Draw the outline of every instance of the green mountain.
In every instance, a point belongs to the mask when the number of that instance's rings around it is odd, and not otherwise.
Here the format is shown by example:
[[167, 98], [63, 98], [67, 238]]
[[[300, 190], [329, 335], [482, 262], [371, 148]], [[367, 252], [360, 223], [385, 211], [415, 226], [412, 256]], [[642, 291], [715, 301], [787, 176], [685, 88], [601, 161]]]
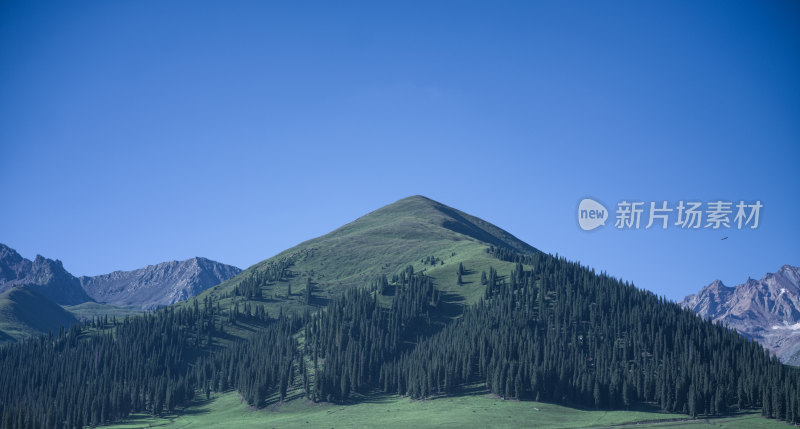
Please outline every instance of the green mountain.
[[800, 416], [800, 373], [783, 366], [758, 344], [626, 282], [539, 251], [490, 223], [417, 195], [376, 210], [328, 234], [297, 245], [184, 302], [138, 316], [96, 319], [52, 338], [42, 337], [0, 348], [0, 367], [15, 369], [0, 372], [0, 429], [27, 422], [30, 427], [87, 427], [119, 420], [140, 412], [159, 417], [215, 396], [234, 394], [269, 422], [269, 410], [286, 405], [312, 410], [315, 404], [379, 403], [388, 395], [425, 399], [490, 394], [523, 402], [542, 401], [587, 409], [620, 410], [638, 407], [693, 416], [718, 416], [758, 407], [765, 416], [792, 422]]
[[[263, 282], [262, 294], [270, 298], [266, 303], [268, 310], [275, 311], [280, 307], [297, 310], [302, 308], [305, 289], [310, 279], [315, 299], [312, 303], [323, 304], [349, 288], [363, 286], [381, 276], [391, 278], [411, 266], [417, 271], [434, 278], [438, 288], [447, 294], [448, 300], [466, 304], [473, 304], [482, 296], [484, 287], [480, 283], [480, 275], [491, 267], [504, 271], [513, 268], [513, 264], [498, 260], [486, 251], [491, 246], [507, 249], [523, 254], [533, 254], [539, 251], [506, 231], [481, 219], [422, 196], [412, 196], [383, 207], [359, 218], [327, 234], [301, 243], [250, 267], [238, 275], [198, 296], [201, 301], [208, 297], [226, 307], [232, 300], [222, 298], [251, 278], [268, 272], [279, 265], [286, 265], [288, 273], [277, 281]], [[462, 284], [458, 284], [459, 263], [468, 268], [462, 275]]]
[[68, 328], [78, 321], [72, 314], [53, 302], [26, 287], [14, 287], [0, 294], [0, 331], [6, 334], [0, 334], [0, 342], [17, 340], [31, 336], [50, 332], [57, 333], [61, 327]]

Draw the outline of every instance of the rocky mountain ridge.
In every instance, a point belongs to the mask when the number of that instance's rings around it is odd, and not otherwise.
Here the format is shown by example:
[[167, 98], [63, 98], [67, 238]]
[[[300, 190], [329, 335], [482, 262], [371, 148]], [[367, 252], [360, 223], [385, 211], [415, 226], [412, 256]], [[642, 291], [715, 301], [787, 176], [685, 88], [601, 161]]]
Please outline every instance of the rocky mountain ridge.
[[66, 270], [60, 260], [53, 260], [37, 255], [33, 261], [24, 258], [12, 248], [0, 243], [0, 292], [4, 292], [16, 286], [27, 286], [40, 295], [60, 305], [71, 305], [78, 304], [92, 300], [81, 286], [80, 281]]
[[115, 305], [133, 305], [147, 310], [168, 305], [191, 297], [238, 274], [241, 270], [236, 267], [198, 257], [182, 261], [170, 261], [130, 271], [117, 271], [103, 275], [75, 277], [64, 268], [61, 261], [49, 259], [39, 255], [32, 261], [25, 258], [8, 246], [0, 243], [0, 293], [15, 287], [25, 286], [42, 296], [60, 305], [73, 305], [94, 301], [101, 303]]
[[773, 352], [785, 363], [794, 363], [799, 359], [794, 356], [800, 351], [800, 267], [785, 265], [774, 273], [768, 273], [758, 280], [750, 278], [746, 282], [734, 287], [727, 287], [721, 280], [716, 280], [695, 294], [689, 295], [679, 302], [681, 306], [690, 309], [702, 317], [725, 323], [742, 334], [756, 340]]
[[91, 298], [99, 302], [115, 305], [135, 305], [147, 310], [172, 304], [189, 298], [238, 274], [242, 270], [236, 267], [219, 263], [202, 257], [196, 257], [182, 261], [170, 261], [130, 271], [117, 271], [107, 274], [89, 277], [85, 276], [80, 277], [80, 284]]

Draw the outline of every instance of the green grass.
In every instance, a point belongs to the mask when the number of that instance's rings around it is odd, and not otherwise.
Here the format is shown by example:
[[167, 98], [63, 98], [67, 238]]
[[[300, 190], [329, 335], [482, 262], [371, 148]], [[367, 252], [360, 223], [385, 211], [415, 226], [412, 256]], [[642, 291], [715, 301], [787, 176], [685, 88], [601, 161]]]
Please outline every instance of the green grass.
[[56, 334], [62, 325], [68, 327], [77, 321], [74, 316], [56, 304], [25, 287], [16, 287], [0, 294], [0, 344], [8, 343], [21, 340], [28, 337], [44, 334], [51, 330]]
[[79, 320], [89, 320], [95, 317], [108, 316], [109, 318], [113, 316], [119, 319], [129, 315], [143, 314], [145, 311], [138, 307], [134, 306], [117, 306], [92, 302], [87, 302], [71, 306], [64, 306], [64, 308], [74, 314]]
[[[413, 263], [418, 270], [424, 267], [419, 260], [427, 256], [436, 256], [443, 259], [446, 264], [459, 264], [458, 254], [478, 248], [484, 252], [489, 242], [502, 242], [507, 246], [523, 251], [535, 251], [531, 247], [502, 230], [484, 221], [422, 197], [417, 196], [407, 198], [368, 214], [328, 234], [302, 243], [277, 255], [275, 259], [298, 254], [297, 265], [300, 271], [318, 281], [326, 288], [338, 289], [351, 286], [361, 286], [363, 282], [382, 274], [393, 275]], [[268, 260], [254, 266], [258, 268], [269, 264]]]
[[109, 426], [116, 429], [153, 427], [166, 428], [216, 428], [227, 429], [257, 427], [268, 428], [341, 428], [379, 427], [383, 429], [404, 428], [509, 428], [532, 427], [555, 428], [640, 427], [735, 428], [739, 427], [760, 428], [787, 427], [784, 423], [766, 419], [754, 412], [728, 417], [692, 420], [684, 415], [662, 413], [648, 410], [628, 411], [606, 411], [584, 410], [546, 403], [504, 400], [488, 395], [470, 395], [419, 401], [387, 395], [372, 396], [352, 405], [315, 404], [305, 400], [296, 400], [264, 410], [253, 410], [240, 401], [238, 394], [230, 392], [196, 404], [177, 414], [159, 418], [138, 416], [126, 422]]

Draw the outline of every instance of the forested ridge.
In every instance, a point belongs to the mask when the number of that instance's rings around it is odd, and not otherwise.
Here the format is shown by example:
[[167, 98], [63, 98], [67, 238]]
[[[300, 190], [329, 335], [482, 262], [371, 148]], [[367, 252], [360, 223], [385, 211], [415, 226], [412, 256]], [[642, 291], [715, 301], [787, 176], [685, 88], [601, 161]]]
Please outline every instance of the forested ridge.
[[207, 300], [204, 306], [177, 310], [169, 308], [141, 317], [128, 317], [121, 321], [105, 318], [81, 325], [74, 325], [68, 330], [62, 329], [58, 334], [38, 337], [0, 348], [0, 360], [3, 370], [0, 374], [0, 424], [3, 428], [44, 428], [92, 426], [126, 416], [131, 412], [144, 411], [158, 414], [192, 398], [197, 385], [189, 370], [193, 356], [209, 346], [219, 331], [215, 319], [216, 310]]
[[[626, 408], [639, 401], [656, 403], [664, 410], [691, 414], [723, 414], [735, 409], [762, 407], [765, 415], [794, 422], [799, 414], [797, 372], [787, 369], [756, 342], [745, 339], [726, 327], [703, 321], [691, 312], [652, 294], [570, 262], [545, 255], [515, 256], [498, 249], [498, 257], [518, 262], [517, 269], [499, 282], [493, 272], [487, 276], [487, 298], [465, 313], [463, 317], [384, 367], [384, 389], [416, 397], [426, 397], [472, 381], [483, 381], [491, 391], [505, 398], [534, 399], [576, 404], [599, 408]], [[527, 271], [522, 264], [533, 267]]]
[[[362, 288], [350, 289], [323, 308], [269, 317], [260, 304], [262, 289], [279, 281], [291, 264], [283, 264], [261, 275], [250, 275], [234, 292], [236, 305], [224, 310], [207, 297], [180, 308], [169, 307], [144, 316], [98, 320], [49, 335], [0, 348], [0, 428], [44, 428], [96, 426], [140, 411], [158, 415], [198, 397], [235, 388], [253, 408], [287, 399], [290, 391], [316, 401], [346, 401], [356, 392], [366, 394], [380, 390], [421, 399], [456, 393], [468, 386], [482, 385], [503, 398], [548, 401], [602, 409], [625, 409], [640, 401], [693, 416], [723, 414], [737, 409], [760, 407], [766, 416], [795, 422], [800, 412], [800, 386], [797, 372], [771, 357], [761, 346], [722, 326], [714, 325], [653, 294], [563, 259], [541, 253], [521, 254], [498, 246], [486, 250], [497, 259], [517, 264], [511, 272], [501, 274], [492, 268], [481, 274], [485, 297], [452, 321], [442, 316], [443, 301], [434, 279], [409, 267], [391, 278], [381, 277]], [[225, 330], [242, 322], [258, 329], [245, 340], [231, 339]], [[468, 267], [459, 266], [458, 277]]]

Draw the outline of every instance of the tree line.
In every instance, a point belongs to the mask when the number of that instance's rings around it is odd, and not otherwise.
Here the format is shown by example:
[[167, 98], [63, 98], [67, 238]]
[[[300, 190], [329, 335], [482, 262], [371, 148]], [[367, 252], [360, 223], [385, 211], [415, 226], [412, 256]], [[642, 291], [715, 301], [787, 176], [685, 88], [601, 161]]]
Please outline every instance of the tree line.
[[[800, 414], [800, 387], [797, 370], [785, 366], [756, 343], [719, 324], [713, 324], [649, 292], [564, 259], [540, 253], [524, 254], [491, 246], [486, 251], [500, 260], [514, 263], [514, 269], [502, 274], [493, 268], [480, 276], [486, 290], [482, 299], [448, 324], [434, 279], [409, 267], [388, 279], [382, 276], [363, 288], [347, 290], [325, 308], [270, 317], [258, 301], [260, 290], [287, 276], [289, 266], [272, 265], [270, 274], [252, 274], [237, 286], [233, 304], [225, 310], [208, 297], [183, 307], [172, 307], [119, 321], [105, 318], [0, 348], [0, 428], [82, 428], [121, 419], [136, 411], [158, 415], [203, 396], [235, 389], [250, 406], [259, 407], [300, 394], [316, 401], [346, 402], [357, 392], [385, 391], [415, 398], [429, 398], [456, 393], [478, 383], [502, 398], [546, 401], [604, 409], [626, 409], [640, 402], [656, 404], [663, 410], [696, 416], [725, 414], [733, 410], [760, 407], [764, 415], [794, 423]], [[228, 336], [225, 327], [243, 322], [258, 327], [250, 337], [240, 340]], [[308, 278], [306, 302], [310, 302], [312, 281]], [[469, 271], [461, 264], [458, 275]]]
[[206, 298], [202, 306], [196, 300], [193, 307], [176, 309], [168, 307], [152, 314], [126, 318], [121, 321], [104, 319], [76, 325], [58, 332], [0, 348], [0, 366], [4, 369], [0, 374], [0, 426], [4, 429], [21, 428], [78, 428], [93, 426], [126, 417], [133, 412], [144, 412], [157, 415], [193, 398], [198, 386], [189, 369], [194, 356], [209, 348], [224, 329], [216, 316], [221, 311]]

